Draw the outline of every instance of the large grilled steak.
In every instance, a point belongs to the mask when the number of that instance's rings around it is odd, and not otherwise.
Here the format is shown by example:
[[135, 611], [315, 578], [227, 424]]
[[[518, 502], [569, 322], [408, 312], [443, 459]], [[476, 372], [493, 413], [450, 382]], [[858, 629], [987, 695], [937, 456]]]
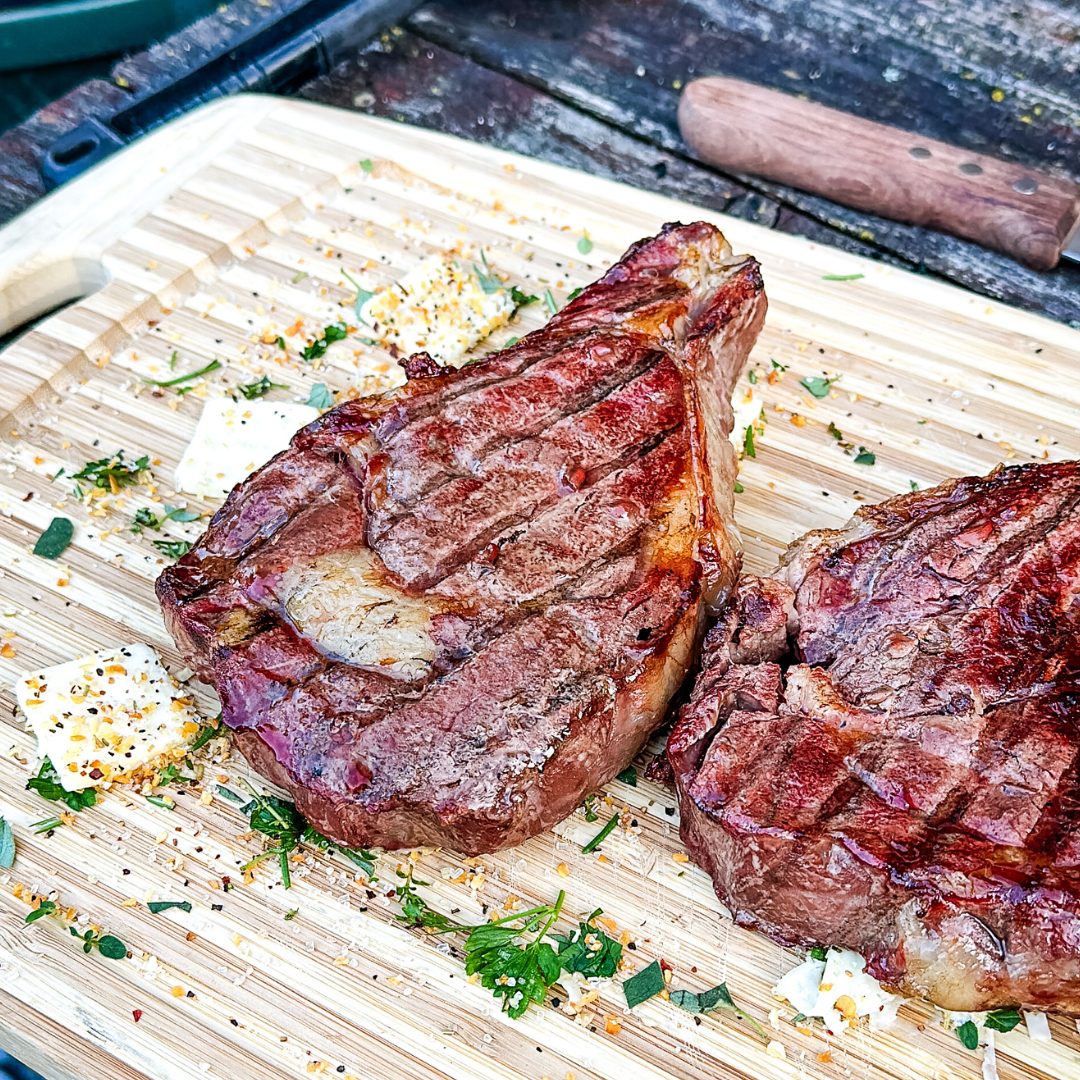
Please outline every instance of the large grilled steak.
[[708, 607], [727, 597], [739, 567], [732, 522], [731, 390], [762, 323], [766, 303], [756, 261], [736, 256], [715, 227], [674, 225], [632, 247], [620, 262], [538, 331], [514, 346], [458, 371], [438, 370], [422, 355], [405, 362], [411, 380], [399, 391], [341, 405], [295, 435], [291, 447], [236, 487], [192, 551], [161, 575], [157, 587], [168, 625], [187, 660], [217, 689], [238, 745], [257, 769], [293, 793], [299, 809], [317, 829], [342, 842], [395, 848], [438, 843], [472, 854], [515, 844], [561, 820], [593, 789], [623, 770], [657, 724], [697, 653]]
[[1080, 1013], [1080, 509], [1080, 462], [1001, 468], [987, 477], [962, 479], [860, 510], [845, 529], [808, 534], [790, 548], [774, 578], [741, 581], [730, 613], [707, 637], [704, 669], [668, 745], [679, 793], [683, 839], [739, 922], [787, 944], [848, 946], [867, 956], [871, 972], [887, 983], [956, 1011], [1019, 1005]]

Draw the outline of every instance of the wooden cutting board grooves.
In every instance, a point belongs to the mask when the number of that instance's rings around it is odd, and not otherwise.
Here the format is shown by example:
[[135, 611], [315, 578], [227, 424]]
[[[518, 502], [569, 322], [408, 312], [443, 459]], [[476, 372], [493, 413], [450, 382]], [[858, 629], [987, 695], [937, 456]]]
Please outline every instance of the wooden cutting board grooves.
[[[0, 330], [93, 288], [18, 340], [0, 358], [0, 627], [15, 655], [0, 657], [0, 811], [14, 824], [19, 851], [13, 871], [0, 873], [0, 1041], [53, 1078], [274, 1078], [316, 1075], [397, 1078], [817, 1077], [916, 1080], [981, 1077], [981, 1063], [919, 1005], [906, 1006], [892, 1031], [833, 1039], [799, 1034], [785, 1005], [776, 1032], [787, 1060], [768, 1055], [750, 1029], [724, 1016], [695, 1019], [659, 1000], [625, 1014], [621, 989], [613, 983], [583, 1023], [548, 1007], [507, 1021], [487, 991], [467, 984], [459, 961], [393, 922], [394, 904], [357, 886], [346, 862], [311, 857], [286, 893], [268, 870], [244, 887], [238, 867], [260, 850], [232, 804], [181, 793], [175, 813], [115, 793], [46, 840], [27, 828], [55, 808], [23, 789], [34, 746], [12, 709], [11, 681], [22, 671], [132, 639], [152, 642], [175, 669], [183, 666], [162, 626], [151, 585], [162, 562], [147, 538], [126, 529], [145, 490], [96, 517], [68, 498], [69, 484], [48, 477], [119, 449], [152, 455], [161, 498], [209, 510], [209, 504], [173, 496], [170, 477], [201, 410], [200, 394], [136, 392], [140, 374], [163, 378], [173, 349], [182, 373], [219, 358], [218, 390], [270, 373], [282, 400], [305, 399], [315, 381], [344, 390], [357, 382], [351, 350], [314, 369], [280, 365], [273, 337], [302, 317], [310, 331], [342, 316], [343, 268], [371, 287], [395, 280], [427, 253], [460, 244], [535, 293], [549, 287], [558, 302], [666, 220], [706, 217], [762, 261], [771, 315], [753, 357], [768, 422], [753, 460], [744, 461], [737, 507], [750, 571], [769, 570], [785, 545], [806, 529], [841, 524], [859, 503], [1010, 461], [1069, 458], [1080, 452], [1080, 334], [931, 280], [675, 202], [465, 142], [317, 105], [246, 97], [211, 106], [162, 130], [60, 191], [0, 232]], [[632, 971], [662, 955], [676, 970], [676, 984], [699, 990], [725, 979], [737, 1001], [768, 1024], [770, 988], [796, 957], [723, 918], [705, 875], [682, 861], [671, 791], [643, 782], [609, 786], [613, 808], [630, 807], [639, 827], [604, 843], [605, 862], [579, 848], [599, 828], [579, 814], [522, 847], [465, 864], [450, 852], [425, 853], [418, 865], [433, 904], [469, 919], [513, 892], [527, 904], [550, 901], [564, 887], [570, 916], [600, 906], [637, 942]], [[997, 1040], [1002, 1080], [1080, 1076], [1080, 1038], [1072, 1021], [1052, 1019], [1053, 1043], [1032, 1042], [1021, 1028]], [[59, 896], [129, 944], [135, 955], [122, 963], [84, 955], [51, 919], [25, 928], [15, 882]], [[57, 564], [29, 555], [33, 539], [56, 512], [76, 520], [76, 543]], [[543, 323], [540, 304], [529, 306], [491, 345]], [[858, 466], [827, 431], [830, 421], [877, 462]], [[149, 915], [145, 899], [189, 899], [194, 911]], [[841, 375], [827, 399], [811, 398], [800, 378]], [[248, 771], [231, 759], [206, 767], [235, 785]], [[397, 859], [384, 856], [378, 872], [390, 882]], [[450, 881], [464, 869], [476, 888]], [[622, 1031], [605, 1033], [609, 1013]], [[586, 230], [594, 248], [577, 251]]]

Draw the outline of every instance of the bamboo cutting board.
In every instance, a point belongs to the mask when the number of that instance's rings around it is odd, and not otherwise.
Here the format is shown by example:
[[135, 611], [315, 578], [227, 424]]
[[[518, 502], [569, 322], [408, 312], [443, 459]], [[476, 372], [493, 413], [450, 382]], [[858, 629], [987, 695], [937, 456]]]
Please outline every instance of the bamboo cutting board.
[[[384, 353], [353, 341], [312, 365], [297, 361], [304, 334], [348, 316], [352, 294], [343, 270], [371, 290], [397, 279], [426, 253], [454, 248], [537, 294], [549, 288], [558, 303], [663, 221], [707, 217], [763, 262], [770, 316], [753, 358], [768, 425], [744, 464], [737, 503], [749, 570], [769, 570], [785, 544], [808, 528], [839, 525], [860, 503], [1008, 461], [1059, 459], [1080, 453], [1080, 334], [933, 281], [639, 191], [442, 136], [311, 104], [246, 97], [212, 105], [158, 132], [47, 199], [0, 233], [0, 330], [84, 295], [13, 343], [0, 358], [0, 679], [0, 810], [14, 826], [18, 850], [13, 870], [0, 873], [0, 1042], [50, 1077], [260, 1080], [318, 1075], [369, 1078], [837, 1078], [979, 1078], [983, 1065], [920, 1004], [905, 1006], [895, 1027], [882, 1035], [801, 1033], [768, 991], [797, 958], [724, 919], [705, 876], [683, 860], [671, 791], [647, 783], [610, 785], [597, 824], [578, 814], [522, 847], [467, 863], [450, 851], [422, 852], [417, 865], [432, 905], [476, 922], [483, 904], [550, 902], [565, 887], [569, 917], [600, 906], [630, 938], [628, 973], [661, 956], [674, 968], [674, 984], [699, 990], [726, 979], [734, 998], [767, 1026], [786, 1058], [725, 1013], [696, 1019], [657, 998], [628, 1013], [617, 981], [577, 1018], [547, 1006], [512, 1022], [441, 944], [393, 922], [396, 855], [379, 857], [379, 882], [367, 890], [348, 862], [311, 853], [295, 867], [290, 892], [264, 867], [245, 885], [239, 868], [261, 849], [234, 806], [213, 795], [215, 777], [234, 787], [250, 773], [220, 750], [206, 762], [205, 789], [178, 792], [174, 812], [115, 791], [47, 838], [28, 828], [56, 808], [23, 788], [35, 753], [8, 691], [18, 673], [111, 645], [145, 639], [179, 670], [151, 590], [164, 558], [128, 525], [137, 506], [170, 501], [209, 511], [211, 504], [174, 495], [171, 476], [208, 393], [271, 376], [274, 400], [305, 400], [313, 384], [370, 389], [393, 363]], [[1030, 1040], [1022, 1027], [997, 1039], [999, 1076], [1037, 1080], [1080, 1076], [1080, 1038], [1072, 1021], [1053, 1018], [1051, 1043]], [[56, 473], [119, 450], [152, 456], [155, 484], [85, 508]], [[54, 918], [24, 926], [25, 890], [48, 893], [128, 943], [129, 960], [85, 956]], [[33, 540], [57, 512], [76, 521], [76, 542], [57, 563], [30, 555]], [[167, 378], [174, 350], [182, 373], [219, 359], [223, 365], [188, 394], [154, 393], [138, 377]], [[612, 811], [625, 807], [636, 823], [604, 842], [602, 857], [580, 849]], [[543, 304], [530, 305], [489, 346], [542, 324]], [[859, 465], [827, 430], [831, 422], [877, 462]], [[810, 397], [800, 378], [839, 375], [827, 398]], [[150, 915], [148, 899], [187, 899], [193, 911]]]

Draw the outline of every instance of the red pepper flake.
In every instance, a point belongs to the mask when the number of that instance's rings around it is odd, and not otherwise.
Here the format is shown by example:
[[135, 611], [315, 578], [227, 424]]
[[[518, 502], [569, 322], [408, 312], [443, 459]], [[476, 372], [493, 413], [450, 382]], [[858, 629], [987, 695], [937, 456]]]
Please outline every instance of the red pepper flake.
[[136, 1023], [140, 1020], [143, 1015], [143, 1010], [139, 1009], [132, 1010], [133, 1019]]
[[659, 959], [660, 966], [663, 971], [674, 971], [673, 967], [665, 959], [661, 958]]

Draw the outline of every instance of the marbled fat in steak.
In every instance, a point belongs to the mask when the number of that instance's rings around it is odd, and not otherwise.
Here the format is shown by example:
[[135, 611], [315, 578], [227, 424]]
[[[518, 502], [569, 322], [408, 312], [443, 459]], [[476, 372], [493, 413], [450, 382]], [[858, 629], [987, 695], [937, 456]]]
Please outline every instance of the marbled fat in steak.
[[774, 577], [741, 581], [733, 607], [707, 637], [703, 672], [668, 744], [678, 789], [683, 839], [739, 923], [761, 930], [784, 944], [851, 947], [867, 956], [871, 972], [887, 983], [956, 1011], [1020, 1005], [1080, 1014], [1080, 462], [1001, 468], [987, 477], [962, 479], [860, 510], [846, 529], [812, 533], [792, 545]]
[[254, 767], [293, 793], [299, 809], [318, 830], [344, 843], [394, 848], [441, 843], [471, 854], [515, 844], [563, 819], [592, 790], [623, 770], [658, 722], [697, 654], [707, 609], [726, 598], [736, 576], [730, 393], [763, 321], [765, 301], [757, 263], [732, 251], [714, 226], [668, 226], [641, 243], [541, 329], [514, 346], [458, 371], [437, 370], [422, 356], [407, 361], [408, 385], [397, 391], [340, 405], [297, 434], [290, 448], [236, 487], [192, 551], [160, 576], [157, 587], [168, 625], [189, 663], [220, 693], [225, 720]]

